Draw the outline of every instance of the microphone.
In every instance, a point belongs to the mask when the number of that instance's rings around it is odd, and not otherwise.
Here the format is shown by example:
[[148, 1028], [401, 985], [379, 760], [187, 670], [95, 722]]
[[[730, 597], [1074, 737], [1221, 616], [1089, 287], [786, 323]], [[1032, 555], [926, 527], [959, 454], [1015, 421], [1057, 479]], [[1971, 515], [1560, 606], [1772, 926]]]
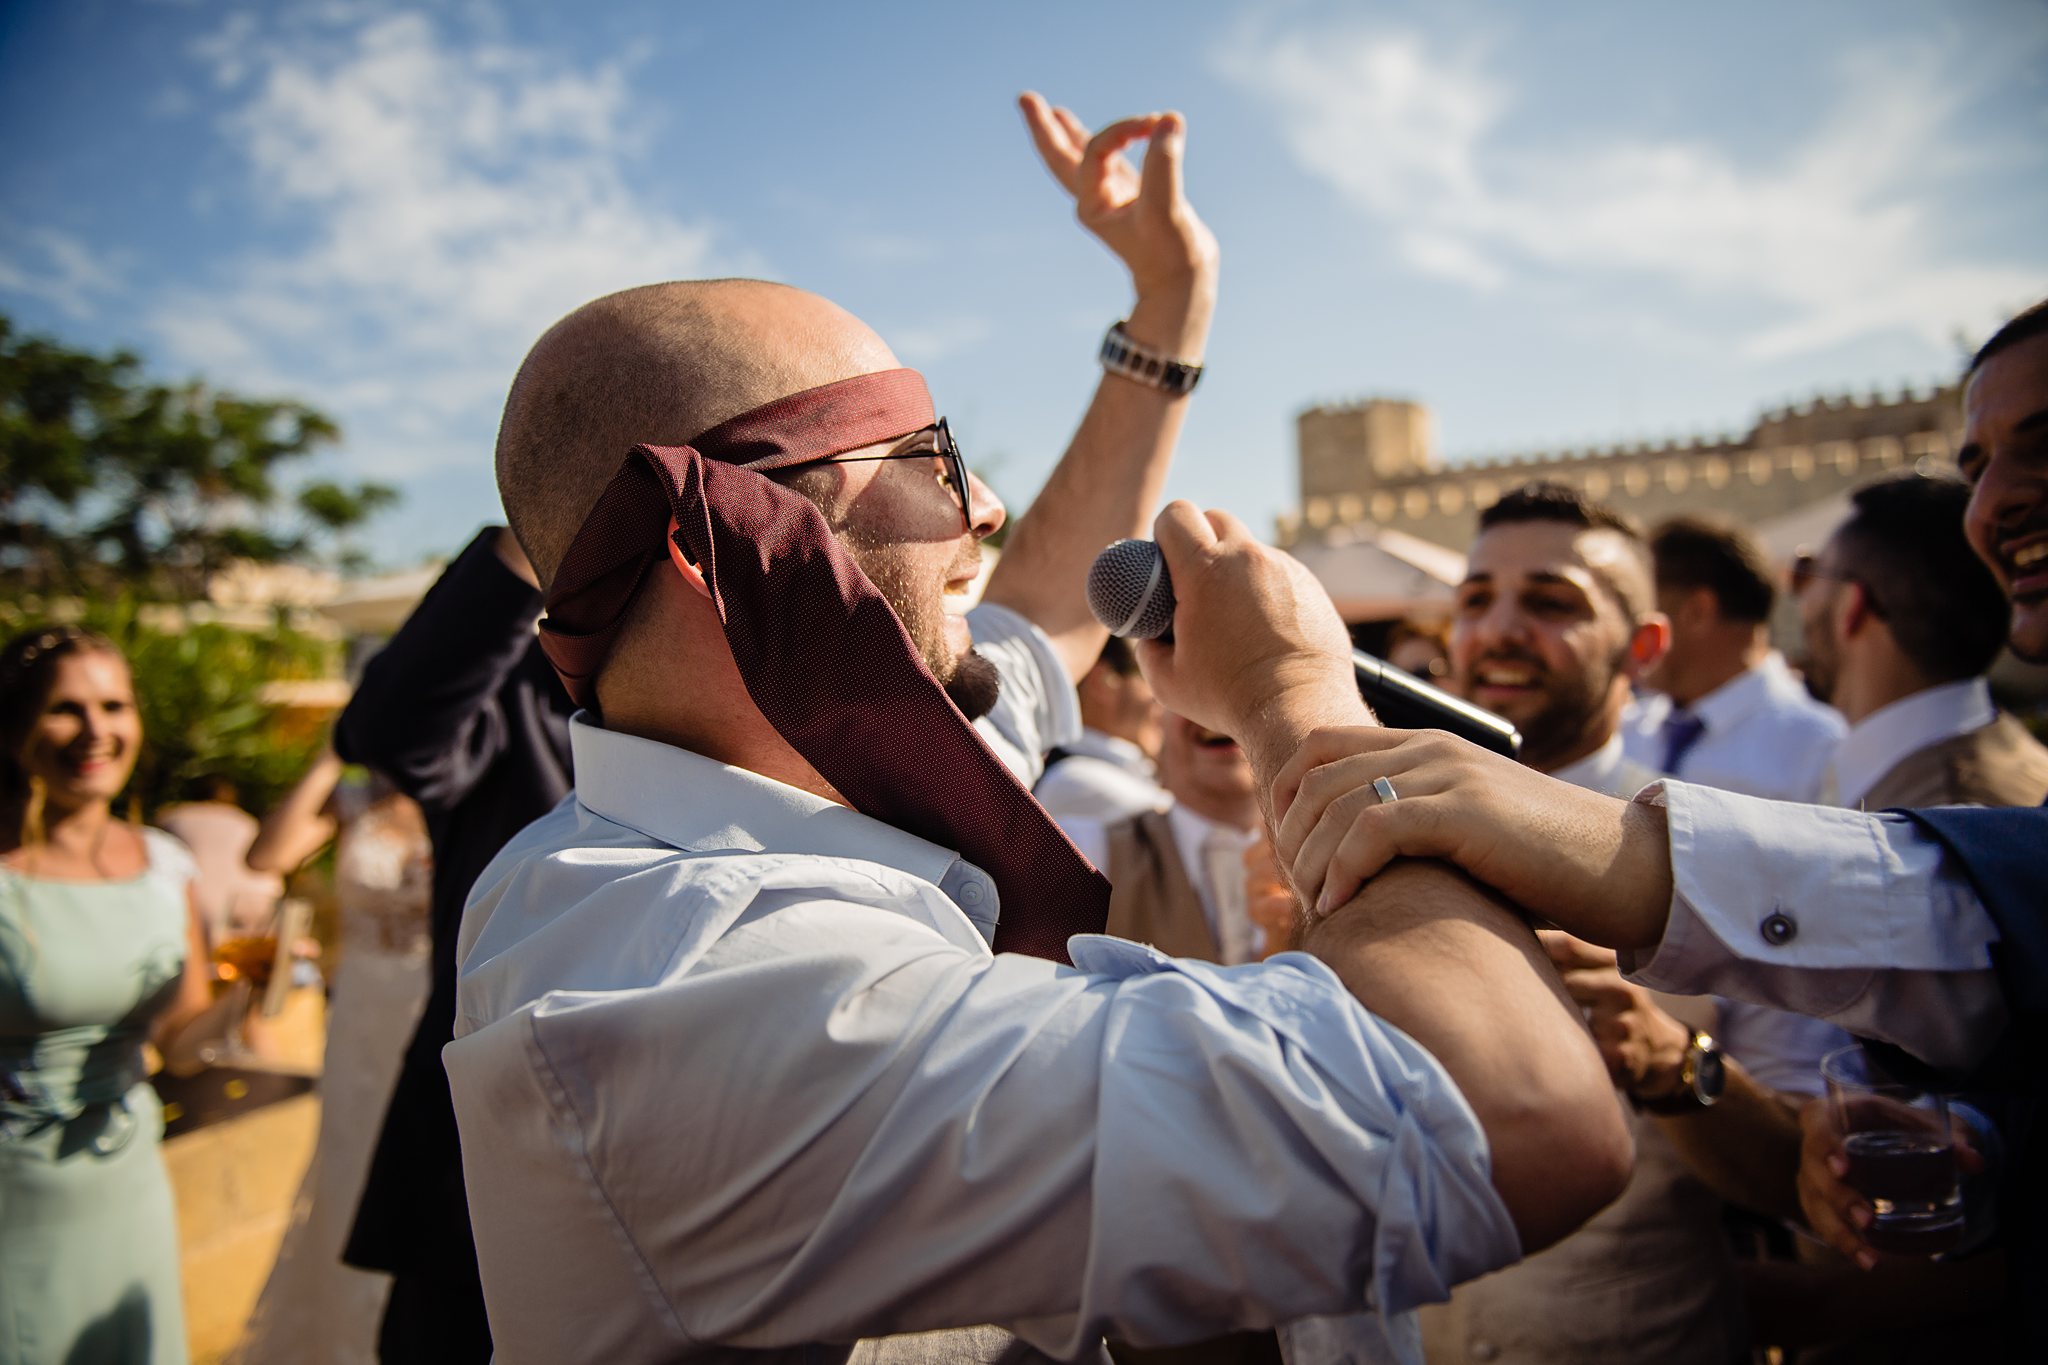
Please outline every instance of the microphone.
[[[1440, 729], [1510, 758], [1518, 756], [1522, 736], [1510, 721], [1436, 687], [1364, 651], [1352, 651], [1358, 689], [1384, 724], [1397, 729]], [[1128, 538], [1115, 542], [1097, 556], [1086, 579], [1089, 609], [1114, 635], [1171, 642], [1175, 599], [1169, 572], [1155, 542]]]

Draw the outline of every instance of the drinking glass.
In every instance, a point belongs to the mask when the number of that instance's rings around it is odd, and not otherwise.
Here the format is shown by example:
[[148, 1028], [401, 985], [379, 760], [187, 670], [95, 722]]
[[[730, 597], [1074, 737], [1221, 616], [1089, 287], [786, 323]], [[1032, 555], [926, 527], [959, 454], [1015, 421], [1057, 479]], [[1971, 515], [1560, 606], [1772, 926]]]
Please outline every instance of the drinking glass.
[[1863, 1238], [1876, 1251], [1925, 1257], [1954, 1249], [1962, 1239], [1965, 1224], [1959, 1172], [1945, 1097], [1894, 1078], [1858, 1046], [1831, 1051], [1821, 1062], [1831, 1107], [1848, 1164], [1846, 1182], [1869, 1201], [1874, 1217]]

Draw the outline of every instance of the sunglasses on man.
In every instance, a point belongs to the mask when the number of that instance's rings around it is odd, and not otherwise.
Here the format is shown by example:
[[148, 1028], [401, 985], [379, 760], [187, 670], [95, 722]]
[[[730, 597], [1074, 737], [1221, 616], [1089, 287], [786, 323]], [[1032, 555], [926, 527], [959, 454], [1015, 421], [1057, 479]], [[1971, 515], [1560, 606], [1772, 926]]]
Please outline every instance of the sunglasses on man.
[[[835, 456], [814, 462], [814, 464], [871, 462], [923, 458], [936, 459], [935, 478], [949, 490], [961, 511], [964, 529], [971, 532], [973, 524], [967, 468], [945, 418], [940, 418], [935, 424], [904, 436], [886, 453], [874, 455]], [[793, 468], [806, 468], [812, 465], [800, 465]]]

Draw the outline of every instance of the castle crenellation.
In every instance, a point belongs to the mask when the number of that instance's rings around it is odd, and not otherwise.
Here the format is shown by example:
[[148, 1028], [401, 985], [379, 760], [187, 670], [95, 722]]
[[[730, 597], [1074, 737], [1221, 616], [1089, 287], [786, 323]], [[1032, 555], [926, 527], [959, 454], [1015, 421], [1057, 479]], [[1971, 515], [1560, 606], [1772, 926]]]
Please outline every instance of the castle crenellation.
[[1682, 513], [1717, 515], [1753, 525], [1835, 495], [1886, 471], [1952, 458], [1961, 420], [1956, 388], [1905, 384], [1893, 392], [1815, 394], [1763, 410], [1746, 433], [1695, 433], [1439, 461], [1432, 448], [1430, 415], [1423, 405], [1410, 399], [1371, 397], [1308, 407], [1296, 416], [1301, 499], [1298, 511], [1279, 520], [1281, 545], [1321, 539], [1356, 523], [1391, 526], [1458, 550], [1470, 542], [1478, 512], [1515, 485], [1542, 477], [1564, 481], [1647, 522]]

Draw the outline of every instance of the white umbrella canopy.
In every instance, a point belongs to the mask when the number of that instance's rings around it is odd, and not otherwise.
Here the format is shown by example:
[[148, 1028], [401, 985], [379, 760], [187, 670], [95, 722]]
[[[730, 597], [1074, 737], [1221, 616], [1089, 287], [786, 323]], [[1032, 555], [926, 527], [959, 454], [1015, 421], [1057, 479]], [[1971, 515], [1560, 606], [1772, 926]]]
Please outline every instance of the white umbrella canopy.
[[1350, 623], [1423, 615], [1442, 616], [1448, 612], [1454, 587], [1464, 577], [1466, 562], [1463, 554], [1397, 530], [1366, 525], [1336, 528], [1326, 540], [1297, 545], [1290, 552], [1312, 572], [1330, 594], [1342, 617]]

